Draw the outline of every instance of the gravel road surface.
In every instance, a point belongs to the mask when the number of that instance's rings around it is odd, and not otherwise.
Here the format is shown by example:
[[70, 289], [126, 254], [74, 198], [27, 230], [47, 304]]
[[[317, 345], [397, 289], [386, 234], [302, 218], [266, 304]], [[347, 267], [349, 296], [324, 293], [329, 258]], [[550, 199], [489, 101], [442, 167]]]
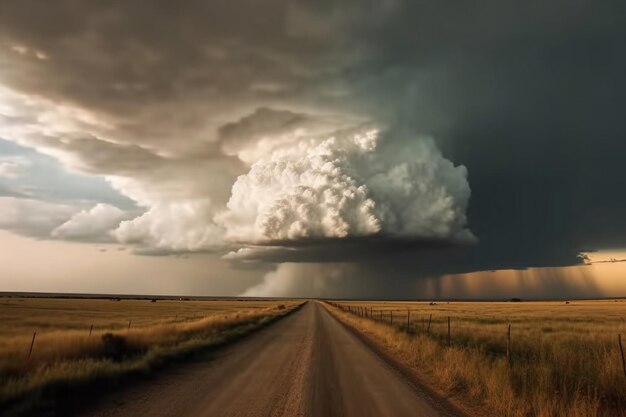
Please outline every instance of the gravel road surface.
[[291, 315], [220, 352], [214, 358], [181, 365], [137, 385], [106, 395], [95, 408], [82, 415], [92, 417], [175, 417], [251, 417], [274, 416], [292, 417], [303, 416], [328, 417], [338, 416], [357, 417], [392, 417], [415, 416], [424, 417], [457, 416], [444, 403], [411, 384], [330, 314], [320, 303], [311, 301]]

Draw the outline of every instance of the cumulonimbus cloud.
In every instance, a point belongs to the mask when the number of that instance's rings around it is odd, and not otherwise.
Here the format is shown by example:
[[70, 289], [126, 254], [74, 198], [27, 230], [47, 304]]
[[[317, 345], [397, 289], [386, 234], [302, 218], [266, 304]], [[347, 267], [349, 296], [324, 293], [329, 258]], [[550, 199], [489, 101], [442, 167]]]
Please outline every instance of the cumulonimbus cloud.
[[[169, 26], [183, 25], [194, 33], [173, 40], [170, 49], [158, 41], [152, 25], [137, 25], [126, 8], [108, 5], [94, 19], [113, 14], [117, 19], [104, 19], [96, 32], [82, 19], [68, 25], [68, 36], [50, 36], [44, 28], [19, 19], [21, 7], [10, 7], [0, 33], [2, 68], [0, 135], [58, 158], [66, 167], [105, 177], [114, 188], [131, 199], [144, 212], [133, 219], [123, 220], [112, 234], [118, 241], [160, 251], [232, 251], [240, 255], [254, 250], [257, 245], [289, 247], [295, 253], [314, 247], [307, 256], [315, 257], [329, 239], [335, 246], [361, 239], [368, 242], [415, 240], [466, 241], [473, 237], [466, 226], [465, 213], [470, 193], [466, 169], [445, 159], [431, 139], [380, 129], [396, 122], [385, 115], [403, 106], [398, 100], [382, 113], [367, 71], [353, 79], [354, 70], [379, 59], [378, 50], [354, 34], [370, 33], [380, 24], [352, 17], [358, 8], [338, 3], [330, 21], [318, 13], [318, 7], [277, 3], [258, 11], [272, 21], [283, 22], [269, 32], [264, 25], [233, 25], [230, 7], [190, 5], [179, 20], [151, 5], [151, 17]], [[88, 7], [62, 2], [44, 13], [68, 23]], [[116, 63], [132, 61], [138, 75], [121, 70]], [[384, 7], [376, 12], [377, 19], [393, 17], [393, 8]], [[122, 47], [108, 48], [121, 32]], [[195, 24], [189, 23], [203, 9], [207, 14]], [[68, 234], [59, 229], [57, 236], [69, 238]], [[178, 45], [189, 45], [183, 55]], [[272, 258], [280, 260], [280, 253], [273, 252]], [[24, 29], [32, 35], [24, 40]], [[71, 46], [63, 39], [73, 37]]]
[[[35, 143], [79, 170], [104, 174], [115, 188], [135, 200], [146, 212], [133, 219], [126, 220], [118, 213], [82, 213], [54, 231], [53, 238], [86, 239], [85, 233], [92, 234], [81, 219], [95, 216], [108, 227], [119, 226], [110, 234], [122, 243], [137, 244], [144, 250], [173, 251], [214, 251], [233, 250], [228, 259], [260, 259], [254, 245], [289, 247], [300, 253], [303, 247], [317, 246], [305, 256], [320, 253], [320, 241], [332, 240], [334, 245], [367, 238], [366, 243], [395, 240], [415, 240], [465, 243], [475, 239], [466, 226], [466, 211], [470, 194], [466, 169], [444, 158], [432, 139], [380, 128], [374, 123], [351, 124], [360, 118], [347, 114], [330, 116], [264, 108], [255, 111], [219, 128], [219, 139], [207, 155], [155, 153], [133, 145], [123, 145], [99, 138], [101, 126], [81, 112], [68, 111], [59, 113], [45, 100], [33, 99], [5, 90], [14, 111], [24, 104], [38, 109], [25, 124], [12, 123], [6, 133], [27, 143]], [[35, 115], [54, 115], [62, 131], [54, 133], [66, 138], [62, 140], [49, 138], [45, 127]], [[85, 121], [90, 120], [88, 134], [81, 136]], [[280, 251], [271, 255], [280, 261]]]
[[216, 222], [225, 229], [225, 237], [231, 241], [254, 244], [284, 243], [360, 237], [382, 236], [389, 239], [403, 238], [435, 239], [463, 242], [471, 241], [473, 236], [466, 227], [465, 213], [470, 195], [466, 167], [455, 165], [443, 157], [430, 138], [416, 138], [410, 141], [368, 126], [337, 132], [330, 136], [304, 139], [278, 148], [252, 165], [248, 173], [239, 177], [233, 186], [227, 209], [216, 216]]

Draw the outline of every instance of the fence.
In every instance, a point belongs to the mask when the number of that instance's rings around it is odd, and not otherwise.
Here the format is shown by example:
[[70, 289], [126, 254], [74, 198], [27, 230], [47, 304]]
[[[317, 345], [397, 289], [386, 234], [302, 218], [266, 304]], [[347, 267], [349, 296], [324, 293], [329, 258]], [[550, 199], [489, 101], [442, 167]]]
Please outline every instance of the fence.
[[[345, 312], [388, 325], [399, 331], [403, 331], [409, 334], [424, 334], [449, 347], [455, 345], [466, 345], [470, 337], [465, 334], [469, 332], [468, 328], [457, 324], [470, 321], [470, 318], [444, 314], [440, 314], [435, 316], [431, 313], [424, 314], [423, 310], [391, 308], [382, 308], [376, 309], [372, 306], [364, 306], [326, 301], [327, 303]], [[490, 334], [492, 340], [487, 341], [491, 346], [492, 353], [502, 355], [510, 366], [514, 358], [512, 331], [513, 327], [511, 322], [499, 320], [497, 324], [502, 324], [502, 329], [498, 331], [481, 327], [480, 333]], [[617, 337], [618, 356], [620, 356], [624, 375], [626, 378], [626, 357], [624, 350], [621, 332]], [[502, 343], [500, 351], [494, 341], [495, 337]], [[488, 316], [493, 320], [492, 325], [494, 325], [496, 316]], [[455, 334], [455, 329], [463, 333]], [[474, 340], [479, 336], [473, 335]]]

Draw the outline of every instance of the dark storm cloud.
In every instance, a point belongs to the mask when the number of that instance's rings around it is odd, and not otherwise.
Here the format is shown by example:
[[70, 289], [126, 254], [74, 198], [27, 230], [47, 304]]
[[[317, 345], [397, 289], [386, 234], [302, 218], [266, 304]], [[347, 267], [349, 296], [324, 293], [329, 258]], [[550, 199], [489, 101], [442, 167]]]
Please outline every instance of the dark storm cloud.
[[[118, 140], [163, 143], [180, 133], [188, 143], [192, 139], [211, 139], [207, 126], [216, 118], [230, 112], [241, 114], [242, 101], [251, 109], [262, 102], [266, 104], [319, 88], [341, 66], [342, 56], [334, 56], [329, 42], [286, 36], [287, 8], [284, 1], [271, 1], [258, 8], [253, 0], [231, 5], [221, 2], [192, 1], [175, 5], [170, 2], [140, 1], [130, 4], [126, 2], [63, 1], [52, 3], [34, 1], [8, 2], [1, 3], [0, 35], [5, 47], [17, 46], [45, 54], [46, 60], [32, 59], [30, 52], [3, 58], [3, 80], [15, 88], [71, 103], [118, 119]], [[171, 111], [174, 102], [178, 111]]]
[[[481, 243], [461, 250], [428, 252], [432, 256], [422, 257], [423, 247], [372, 245], [359, 251], [347, 245], [348, 259], [364, 260], [373, 252], [386, 253], [387, 265], [398, 265], [417, 276], [420, 268], [435, 272], [572, 264], [581, 248], [620, 245], [626, 232], [626, 177], [622, 171], [626, 151], [622, 115], [626, 99], [626, 57], [622, 52], [626, 29], [621, 20], [626, 11], [622, 1], [537, 1], [523, 2], [486, 0], [474, 3], [407, 1], [284, 1], [224, 3], [192, 1], [181, 4], [151, 1], [115, 2], [72, 2], [0, 1], [0, 42], [7, 52], [0, 56], [0, 81], [14, 89], [87, 109], [103, 122], [92, 135], [69, 141], [54, 137], [31, 142], [77, 157], [79, 169], [106, 175], [125, 175], [138, 184], [119, 186], [146, 208], [159, 206], [155, 213], [170, 213], [174, 222], [182, 216], [164, 205], [174, 197], [194, 200], [203, 209], [184, 223], [184, 227], [199, 227], [216, 212], [208, 205], [226, 201], [234, 178], [247, 171], [239, 151], [264, 135], [275, 135], [320, 122], [319, 114], [336, 115], [337, 120], [322, 120], [322, 125], [340, 126], [353, 117], [368, 118], [397, 130], [432, 135], [450, 160], [467, 167], [472, 194], [468, 212], [469, 226]], [[282, 258], [274, 251], [261, 252], [264, 261], [307, 260], [339, 260], [336, 249], [318, 251], [314, 245], [305, 249], [290, 246]]]
[[621, 171], [626, 146], [620, 111], [626, 103], [626, 58], [619, 52], [626, 33], [623, 25], [617, 25], [616, 17], [625, 11], [623, 4], [583, 2], [573, 5], [577, 13], [567, 13], [567, 5], [544, 16], [551, 21], [547, 27], [530, 25], [536, 32], [501, 45], [497, 49], [479, 48], [451, 59], [452, 70], [432, 88], [446, 102], [443, 106], [451, 124], [437, 129], [436, 134], [453, 160], [467, 165], [473, 194], [468, 214], [470, 225], [482, 242], [471, 254], [471, 264], [497, 267], [570, 264], [577, 262], [574, 254], [585, 246], [604, 247], [624, 244], [626, 197], [626, 178]]
[[[626, 56], [621, 52], [626, 38], [626, 27], [620, 23], [626, 9], [622, 2], [518, 2], [484, 1], [475, 4], [409, 2], [396, 4], [386, 16], [375, 24], [368, 20], [353, 19], [351, 28], [371, 49], [370, 61], [350, 72], [353, 87], [362, 100], [356, 100], [353, 107], [380, 114], [390, 123], [433, 134], [451, 160], [467, 165], [472, 193], [468, 214], [470, 227], [480, 239], [480, 244], [430, 262], [439, 265], [438, 269], [462, 272], [479, 269], [573, 264], [578, 262], [577, 253], [585, 246], [601, 247], [623, 245], [626, 226], [626, 177], [623, 173], [623, 157], [626, 153], [622, 115], [626, 99]], [[342, 13], [343, 4], [327, 2], [312, 8], [320, 19]], [[410, 265], [417, 255], [407, 254], [405, 263]]]
[[445, 254], [446, 259], [466, 250], [477, 242], [455, 242], [448, 239], [407, 238], [379, 235], [368, 237], [358, 237], [310, 239], [304, 242], [284, 241], [273, 241], [267, 245], [250, 246], [228, 254], [224, 258], [232, 261], [245, 263], [260, 262], [278, 263], [283, 262], [302, 263], [321, 262], [325, 263], [342, 262], [348, 262], [361, 263], [369, 261], [385, 262], [391, 259], [397, 260], [406, 257], [410, 258], [413, 264], [417, 263], [425, 267], [432, 259], [433, 255]]
[[562, 268], [542, 268], [530, 270], [518, 270], [502, 273], [497, 271], [480, 273], [469, 276], [440, 276], [429, 274], [414, 264], [410, 269], [387, 262], [365, 262], [357, 264], [335, 263], [282, 263], [274, 270], [266, 273], [262, 282], [248, 289], [244, 294], [248, 296], [268, 296], [367, 299], [367, 298], [401, 300], [452, 300], [456, 299], [497, 300], [508, 300], [514, 297], [522, 297], [526, 299], [556, 299], [601, 297], [606, 296], [596, 276], [584, 267], [575, 267], [577, 272], [566, 271]]
[[626, 151], [622, 114], [626, 99], [626, 57], [622, 52], [626, 28], [620, 21], [626, 10], [624, 2], [485, 2], [452, 6], [446, 2], [429, 3], [413, 2], [398, 9], [388, 28], [379, 40], [370, 39], [377, 46], [378, 60], [362, 75], [362, 89], [378, 97], [377, 105], [387, 106], [391, 121], [433, 134], [451, 160], [467, 165], [472, 193], [468, 214], [470, 228], [480, 239], [480, 244], [468, 249], [466, 254], [447, 259], [453, 269], [482, 269], [571, 264], [577, 262], [576, 253], [585, 246], [602, 247], [623, 245], [626, 231], [626, 177], [623, 173], [623, 156]]

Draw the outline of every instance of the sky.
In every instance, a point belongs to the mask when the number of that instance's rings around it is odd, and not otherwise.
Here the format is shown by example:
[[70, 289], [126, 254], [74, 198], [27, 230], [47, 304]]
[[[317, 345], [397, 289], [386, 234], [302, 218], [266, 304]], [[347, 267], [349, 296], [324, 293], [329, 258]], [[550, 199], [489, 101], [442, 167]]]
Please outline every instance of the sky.
[[622, 168], [626, 145], [622, 118], [626, 103], [625, 6], [621, 1], [560, 0], [523, 2], [486, 0], [464, 4], [446, 1], [352, 0], [204, 2], [59, 0], [55, 2], [0, 0], [0, 291], [40, 291], [220, 295], [401, 298], [626, 297], [626, 263], [619, 262], [626, 249], [626, 177]]

